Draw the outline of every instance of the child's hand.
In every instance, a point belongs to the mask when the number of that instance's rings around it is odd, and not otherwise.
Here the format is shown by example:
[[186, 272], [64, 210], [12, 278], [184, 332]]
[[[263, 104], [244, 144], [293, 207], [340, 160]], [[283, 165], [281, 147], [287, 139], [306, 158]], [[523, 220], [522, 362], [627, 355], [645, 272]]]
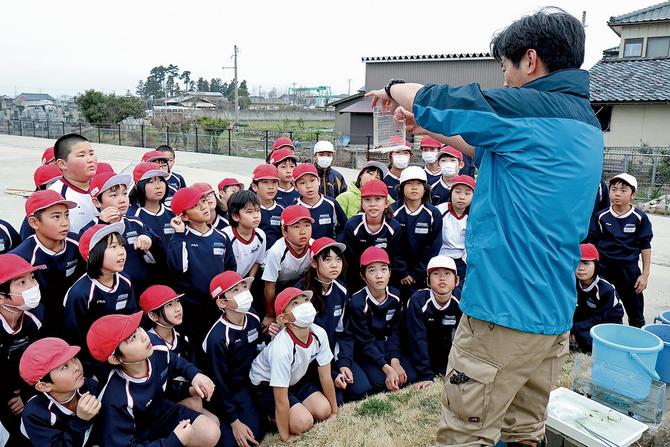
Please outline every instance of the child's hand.
[[238, 419], [231, 423], [231, 428], [234, 437], [237, 443], [238, 447], [248, 447], [251, 445], [255, 446], [259, 445], [258, 441], [256, 440], [252, 431], [250, 428]]
[[14, 397], [8, 401], [8, 405], [12, 414], [17, 415], [21, 414], [24, 408], [24, 404], [20, 396], [20, 391], [15, 389], [14, 393]]
[[635, 283], [635, 292], [639, 294], [643, 292], [647, 287], [648, 280], [648, 276], [642, 275], [641, 276], [640, 275]]
[[272, 324], [276, 324], [276, 321], [274, 317], [269, 316], [265, 316], [261, 323], [261, 327], [263, 332], [268, 332]]
[[395, 391], [399, 390], [399, 380], [398, 376], [396, 372], [393, 368], [386, 365], [385, 368], [385, 385], [389, 391]]
[[148, 236], [144, 235], [139, 235], [141, 236], [138, 236], [134, 243], [134, 248], [137, 250], [145, 251], [150, 249], [152, 245], [152, 241], [151, 240]]
[[76, 410], [76, 416], [80, 419], [85, 421], [89, 421], [98, 414], [101, 407], [101, 402], [93, 395], [87, 392], [81, 396], [78, 402]]
[[193, 434], [193, 429], [190, 420], [182, 420], [177, 426], [174, 430], [174, 432], [179, 440], [183, 445], [189, 445], [190, 441]]
[[406, 285], [410, 285], [415, 283], [415, 282], [414, 278], [410, 275], [408, 275], [404, 278], [400, 280], [401, 284]]
[[280, 325], [275, 322], [273, 322], [269, 324], [268, 329], [268, 334], [272, 337], [274, 337], [279, 333], [280, 329]]
[[213, 394], [215, 386], [211, 379], [202, 373], [198, 373], [192, 380], [192, 385], [194, 389], [199, 397], [208, 401], [210, 400]]
[[117, 207], [107, 207], [100, 212], [99, 219], [100, 220], [109, 224], [118, 222], [123, 217], [119, 211]]
[[415, 390], [419, 390], [430, 387], [434, 382], [431, 380], [427, 381], [422, 381], [415, 384], [414, 383], [413, 389]]
[[346, 379], [342, 373], [339, 373], [334, 380], [334, 384], [336, 388], [342, 389], [346, 389], [347, 385]]
[[344, 380], [348, 383], [352, 383], [354, 382], [353, 378], [353, 374], [349, 367], [341, 367], [339, 371], [341, 375], [342, 375], [344, 376]]
[[407, 379], [407, 375], [404, 369], [400, 363], [398, 359], [394, 358], [391, 361], [391, 366], [394, 370], [398, 376], [399, 382], [399, 386], [403, 386], [406, 383]]
[[178, 233], [184, 233], [185, 231], [185, 225], [181, 218], [179, 216], [175, 216], [177, 217], [172, 218], [170, 222], [171, 227]]

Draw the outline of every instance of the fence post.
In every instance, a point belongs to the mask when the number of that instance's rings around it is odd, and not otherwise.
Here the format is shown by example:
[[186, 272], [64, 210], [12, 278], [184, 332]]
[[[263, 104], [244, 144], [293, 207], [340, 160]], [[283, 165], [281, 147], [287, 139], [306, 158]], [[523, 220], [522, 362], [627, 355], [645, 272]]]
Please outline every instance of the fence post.
[[33, 137], [36, 137], [36, 124], [35, 120], [32, 121], [33, 125]]
[[10, 119], [9, 121], [8, 119], [7, 124], [7, 134], [10, 135], [11, 135]]
[[47, 133], [47, 138], [50, 138], [50, 127], [49, 122], [47, 117], [46, 123]]
[[369, 160], [370, 158], [370, 150], [372, 135], [368, 135], [366, 136], [367, 140], [366, 159]]
[[79, 127], [79, 134], [83, 136], [82, 125], [81, 121], [78, 123]]
[[293, 139], [293, 131], [289, 131], [289, 137], [292, 141]]
[[144, 128], [144, 124], [141, 124], [141, 147], [144, 148], [145, 146], [145, 141]]
[[196, 123], [195, 128], [195, 151], [198, 152], [199, 150], [199, 140], [198, 127]]
[[118, 134], [118, 141], [120, 147], [121, 145], [121, 125], [119, 124], [117, 124]]
[[65, 123], [66, 122], [62, 121], [62, 135], [65, 135]]
[[269, 131], [267, 130], [265, 130], [265, 156], [267, 160], [269, 145]]
[[316, 140], [318, 143], [319, 139], [319, 132], [316, 132]]
[[20, 127], [19, 125], [20, 129], [20, 136], [23, 136], [23, 129], [22, 122], [20, 119], [19, 123]]
[[231, 147], [232, 149], [231, 141], [231, 129], [229, 128], [227, 129], [228, 133], [228, 154], [230, 157], [231, 153]]
[[652, 168], [651, 187], [653, 188], [655, 185], [655, 179], [657, 171], [657, 167], [659, 156], [659, 148], [654, 148], [653, 151]]
[[166, 125], [166, 145], [170, 146], [169, 132], [170, 128], [169, 125]]
[[97, 128], [98, 138], [98, 142], [101, 143], [101, 131], [99, 125]]

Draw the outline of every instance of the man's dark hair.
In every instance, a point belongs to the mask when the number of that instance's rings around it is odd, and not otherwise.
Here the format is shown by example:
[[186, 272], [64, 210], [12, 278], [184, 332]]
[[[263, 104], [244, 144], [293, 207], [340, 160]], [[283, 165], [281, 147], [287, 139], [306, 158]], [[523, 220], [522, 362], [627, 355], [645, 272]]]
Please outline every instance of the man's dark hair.
[[172, 154], [173, 158], [175, 157], [175, 151], [171, 146], [167, 145], [161, 145], [157, 147], [156, 150], [157, 151], [164, 152], [162, 153], [168, 152]]
[[227, 208], [228, 206], [229, 223], [231, 227], [236, 227], [240, 224], [232, 218], [236, 214], [239, 216], [240, 211], [250, 204], [260, 207], [260, 202], [256, 194], [249, 190], [241, 190], [231, 195], [228, 201]]
[[118, 233], [112, 233], [98, 243], [92, 248], [90, 249], [88, 262], [87, 263], [87, 272], [88, 276], [94, 279], [97, 279], [102, 276], [102, 270], [105, 251], [109, 245], [113, 238], [120, 244], [125, 246], [126, 242], [124, 237]]
[[86, 138], [78, 134], [72, 133], [61, 136], [54, 144], [54, 149], [55, 159], [58, 160], [60, 159], [66, 161], [68, 156], [71, 151], [72, 147], [76, 144], [82, 142], [89, 142]]
[[584, 61], [585, 43], [585, 34], [583, 26], [579, 20], [562, 9], [555, 7], [546, 7], [531, 15], [522, 17], [494, 36], [491, 42], [491, 51], [495, 59], [501, 62], [503, 58], [508, 59], [517, 68], [527, 49], [534, 49], [549, 73], [563, 69], [575, 69], [581, 67]]

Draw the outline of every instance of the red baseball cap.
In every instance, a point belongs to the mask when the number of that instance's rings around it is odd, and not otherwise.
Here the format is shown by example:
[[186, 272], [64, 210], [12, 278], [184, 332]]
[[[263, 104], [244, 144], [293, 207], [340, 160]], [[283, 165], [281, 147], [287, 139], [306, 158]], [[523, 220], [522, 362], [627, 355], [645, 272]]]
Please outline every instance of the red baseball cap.
[[289, 137], [280, 137], [275, 140], [272, 147], [272, 148], [273, 153], [274, 151], [284, 147], [290, 147], [291, 149], [295, 149], [293, 142]]
[[476, 182], [474, 178], [470, 176], [466, 175], [456, 175], [452, 180], [451, 185], [452, 189], [455, 185], [460, 184], [462, 184], [470, 187], [473, 191], [475, 190]]
[[439, 159], [445, 156], [449, 156], [457, 159], [462, 162], [463, 160], [463, 156], [461, 152], [454, 148], [446, 145], [441, 148], [440, 153], [438, 156], [438, 160]]
[[287, 305], [295, 298], [301, 295], [303, 295], [311, 299], [313, 295], [312, 291], [306, 290], [304, 291], [300, 289], [294, 287], [290, 287], [285, 289], [276, 296], [274, 306], [276, 316], [282, 314]]
[[185, 211], [195, 207], [200, 200], [205, 194], [201, 191], [192, 187], [187, 187], [178, 190], [174, 195], [172, 199], [171, 206], [172, 210], [177, 217]]
[[47, 337], [36, 341], [29, 345], [22, 355], [19, 364], [19, 373], [22, 379], [29, 385], [33, 386], [46, 376], [50, 371], [63, 365], [76, 356], [80, 352], [80, 347], [70, 345], [60, 338], [52, 337]]
[[80, 238], [79, 243], [79, 251], [83, 259], [88, 262], [90, 251], [95, 246], [108, 235], [115, 233], [123, 234], [125, 230], [125, 225], [122, 221], [111, 224], [97, 224], [92, 226], [85, 231]]
[[166, 178], [170, 175], [165, 171], [163, 171], [157, 163], [151, 162], [142, 162], [137, 164], [133, 170], [133, 179], [136, 184], [143, 180], [150, 179], [154, 177], [161, 177]]
[[193, 184], [192, 183], [191, 187], [202, 193], [204, 195], [206, 195], [214, 192], [214, 191], [213, 187], [209, 184], [205, 182], [198, 182]]
[[209, 288], [211, 297], [214, 299], [218, 299], [219, 297], [239, 283], [244, 282], [250, 287], [254, 278], [250, 277], [244, 278], [235, 271], [226, 271], [217, 275], [211, 280]]
[[429, 136], [424, 136], [420, 142], [420, 147], [431, 148], [435, 148], [440, 149], [443, 145], [444, 144], [440, 142], [434, 138], [433, 138]]
[[293, 179], [296, 183], [298, 179], [305, 175], [315, 175], [318, 179], [318, 173], [316, 168], [313, 164], [309, 163], [299, 163], [294, 169], [292, 173]]
[[366, 266], [376, 262], [379, 262], [390, 265], [390, 261], [387, 252], [383, 249], [375, 246], [371, 246], [366, 249], [362, 254], [360, 260], [361, 266]]
[[54, 164], [45, 164], [40, 166], [35, 170], [34, 177], [34, 182], [36, 187], [40, 187], [58, 179], [58, 178], [62, 177], [62, 173], [58, 166]]
[[98, 162], [97, 165], [96, 170], [96, 174], [100, 174], [108, 172], [114, 173], [115, 172], [112, 166], [108, 163], [102, 162]]
[[41, 161], [43, 165], [46, 165], [55, 161], [55, 151], [54, 147], [50, 147], [46, 149], [45, 149], [42, 156]]
[[0, 254], [0, 284], [3, 284], [14, 279], [37, 270], [41, 270], [46, 269], [46, 266], [42, 265], [33, 266], [18, 255], [8, 253], [8, 254]]
[[185, 294], [178, 294], [170, 287], [163, 285], [153, 285], [146, 289], [141, 295], [139, 300], [139, 304], [145, 314], [146, 314], [161, 307], [167, 303], [183, 296]]
[[121, 342], [127, 339], [139, 326], [144, 312], [140, 311], [130, 315], [116, 314], [112, 314], [101, 317], [92, 324], [87, 334], [86, 340], [89, 351], [94, 358], [101, 362], [106, 362], [114, 352]]
[[360, 192], [361, 198], [364, 197], [376, 196], [387, 197], [388, 195], [388, 188], [386, 184], [382, 180], [376, 179], [372, 179], [367, 182], [361, 187]]
[[252, 181], [267, 180], [279, 180], [277, 168], [272, 164], [262, 164], [257, 166], [253, 171], [252, 177]]
[[91, 180], [89, 186], [89, 193], [92, 197], [96, 197], [112, 187], [119, 185], [125, 185], [128, 189], [132, 182], [132, 177], [128, 174], [116, 174], [112, 172], [105, 172], [100, 174], [96, 174]]
[[224, 178], [217, 186], [219, 191], [220, 191], [225, 188], [231, 186], [238, 186], [242, 189], [244, 187], [243, 183], [234, 178]]
[[311, 216], [310, 211], [306, 208], [302, 206], [298, 205], [290, 205], [282, 211], [280, 224], [283, 226], [286, 225], [292, 225], [299, 221], [299, 220], [306, 219], [312, 223], [315, 221]]
[[337, 242], [329, 237], [322, 237], [315, 240], [312, 244], [310, 248], [311, 256], [314, 257], [324, 250], [330, 247], [336, 247], [344, 253], [346, 246], [345, 244]]
[[45, 190], [33, 192], [26, 201], [25, 206], [26, 216], [28, 217], [32, 216], [35, 212], [59, 204], [65, 205], [69, 210], [78, 207], [75, 202], [64, 199], [58, 192], [49, 189]]
[[599, 261], [599, 253], [596, 247], [590, 243], [580, 245], [581, 251], [581, 260]]
[[269, 161], [270, 164], [276, 165], [287, 159], [293, 159], [297, 165], [298, 159], [294, 152], [291, 148], [287, 147], [283, 147], [280, 149], [275, 150], [270, 154]]
[[160, 151], [154, 150], [145, 153], [142, 157], [142, 162], [153, 162], [157, 160], [164, 160], [168, 161], [169, 157], [166, 153]]

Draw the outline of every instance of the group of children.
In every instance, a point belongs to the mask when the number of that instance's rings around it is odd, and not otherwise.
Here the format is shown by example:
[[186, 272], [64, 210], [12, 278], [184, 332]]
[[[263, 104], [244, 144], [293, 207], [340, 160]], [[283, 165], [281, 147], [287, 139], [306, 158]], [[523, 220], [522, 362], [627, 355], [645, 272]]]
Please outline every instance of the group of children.
[[[0, 418], [16, 445], [203, 445], [256, 446], [268, 430], [277, 430], [284, 441], [290, 441], [316, 423], [336, 416], [339, 405], [379, 391], [393, 391], [410, 384], [421, 389], [445, 373], [452, 339], [461, 317], [458, 300], [466, 278], [465, 232], [476, 183], [473, 177], [459, 174], [465, 163], [460, 152], [425, 136], [419, 144], [426, 167], [410, 166], [411, 147], [408, 143], [389, 154], [389, 165], [368, 161], [348, 188], [343, 176], [332, 167], [334, 145], [323, 140], [314, 145], [314, 159], [300, 164], [290, 138], [278, 138], [265, 163], [254, 168], [250, 186], [231, 178], [222, 179], [215, 189], [205, 182], [188, 185], [173, 169], [175, 153], [168, 145], [146, 153], [130, 175], [114, 173], [110, 166], [98, 163], [91, 144], [81, 135], [68, 134], [47, 151], [35, 175], [36, 191], [27, 199], [21, 236], [6, 222], [0, 220], [0, 356], [5, 373]], [[631, 207], [625, 187], [637, 188], [625, 174], [610, 181], [611, 209], [595, 212], [589, 239], [598, 247], [588, 246], [576, 274], [579, 299], [571, 338], [581, 349], [590, 349], [588, 330], [595, 323], [622, 319], [621, 297], [632, 325], [648, 275], [650, 224], [643, 212]], [[627, 296], [608, 283], [634, 277], [635, 249], [647, 261]]]

